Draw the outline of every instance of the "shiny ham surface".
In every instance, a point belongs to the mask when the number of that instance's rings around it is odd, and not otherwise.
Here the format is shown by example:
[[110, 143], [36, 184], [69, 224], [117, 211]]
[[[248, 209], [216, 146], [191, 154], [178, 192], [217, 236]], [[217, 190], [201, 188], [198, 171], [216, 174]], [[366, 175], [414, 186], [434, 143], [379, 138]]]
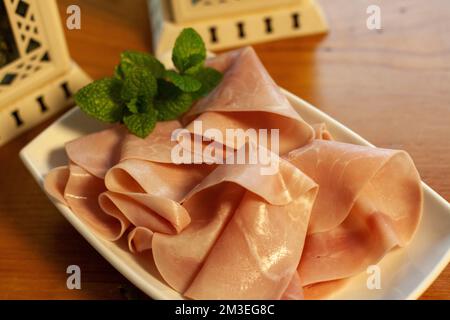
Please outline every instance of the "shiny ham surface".
[[[76, 216], [100, 237], [110, 241], [125, 240], [132, 254], [151, 250], [154, 263], [163, 280], [173, 289], [190, 299], [322, 299], [338, 290], [352, 277], [379, 261], [392, 249], [408, 245], [418, 227], [422, 213], [422, 192], [420, 178], [412, 160], [404, 151], [359, 146], [335, 141], [325, 124], [309, 124], [294, 110], [265, 69], [252, 48], [248, 47], [220, 55], [206, 62], [209, 66], [224, 72], [223, 80], [209, 95], [196, 102], [181, 121], [158, 122], [153, 132], [145, 140], [130, 134], [121, 124], [102, 131], [81, 137], [66, 144], [67, 166], [53, 168], [43, 182], [46, 192], [62, 205], [69, 207]], [[239, 151], [262, 150], [268, 154], [276, 170], [268, 174], [267, 163], [247, 161], [243, 164], [212, 162], [210, 158], [181, 164], [173, 159], [173, 150], [177, 147], [195, 160], [198, 150], [187, 148], [186, 142], [173, 135], [179, 129], [188, 132], [188, 141], [200, 138], [200, 154], [209, 148], [215, 152], [222, 150], [223, 159], [236, 159]], [[270, 135], [266, 141], [249, 137], [241, 140], [231, 139], [225, 135], [227, 129], [264, 130]], [[279, 147], [264, 142], [270, 141], [273, 129], [278, 129]], [[196, 121], [202, 121], [201, 133], [194, 131]]]
[[[240, 143], [225, 134], [227, 129], [257, 130], [264, 129], [268, 134], [267, 141], [271, 141], [271, 129], [279, 130], [279, 153], [283, 154], [291, 150], [302, 146], [312, 140], [314, 136], [314, 129], [304, 121], [294, 109], [270, 76], [251, 47], [246, 47], [237, 51], [225, 54], [225, 58], [219, 58], [218, 69], [225, 70], [224, 78], [220, 84], [206, 97], [197, 102], [184, 117], [184, 122], [190, 122], [185, 126], [189, 131], [194, 132], [194, 120], [202, 122], [203, 136], [216, 140], [215, 136], [208, 135], [208, 129], [220, 130], [224, 139], [218, 141], [229, 147], [236, 149], [241, 147], [244, 141]], [[214, 60], [210, 66], [215, 67]]]
[[312, 210], [307, 239], [299, 269], [299, 274], [304, 285], [348, 277], [363, 271], [370, 265], [375, 264], [391, 249], [397, 246], [406, 246], [411, 239], [418, 226], [422, 210], [422, 192], [419, 175], [407, 152], [352, 145], [333, 141], [315, 140], [314, 142], [289, 153], [285, 158], [320, 185], [317, 199]]

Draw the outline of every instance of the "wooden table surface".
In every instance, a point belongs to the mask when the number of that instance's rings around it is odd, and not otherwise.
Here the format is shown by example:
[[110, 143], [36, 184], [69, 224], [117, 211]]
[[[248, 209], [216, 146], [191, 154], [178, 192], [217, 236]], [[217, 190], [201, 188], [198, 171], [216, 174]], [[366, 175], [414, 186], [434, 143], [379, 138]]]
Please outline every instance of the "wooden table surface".
[[[411, 154], [424, 180], [448, 201], [450, 197], [450, 38], [450, 0], [379, 0], [383, 30], [371, 31], [366, 28], [366, 8], [373, 1], [320, 0], [332, 29], [328, 35], [290, 39], [255, 45], [255, 49], [278, 84], [310, 102], [380, 147], [405, 149]], [[0, 149], [0, 299], [121, 299], [144, 296], [100, 256], [68, 223], [48, 200], [19, 159], [17, 152], [55, 119], [52, 119], [16, 139]], [[64, 18], [67, 5], [76, 4], [81, 6], [82, 30], [65, 31], [72, 58], [94, 78], [110, 75], [121, 51], [128, 49], [151, 50], [151, 38], [145, 1], [105, 0], [59, 0], [60, 11]], [[450, 269], [448, 266], [422, 297], [426, 299], [450, 299]], [[80, 265], [82, 272], [82, 290], [67, 290], [66, 285], [66, 267], [73, 264]]]

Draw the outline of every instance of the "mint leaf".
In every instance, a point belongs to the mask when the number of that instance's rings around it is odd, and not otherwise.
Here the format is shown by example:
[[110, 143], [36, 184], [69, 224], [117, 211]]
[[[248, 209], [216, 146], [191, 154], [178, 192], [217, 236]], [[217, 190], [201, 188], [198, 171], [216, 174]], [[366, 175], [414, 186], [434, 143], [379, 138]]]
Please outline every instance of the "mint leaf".
[[168, 80], [184, 92], [194, 92], [198, 90], [202, 87], [202, 83], [191, 76], [185, 75], [181, 75], [172, 70], [169, 70], [165, 72], [165, 76], [166, 80]]
[[141, 69], [134, 67], [129, 69], [122, 86], [121, 94], [121, 98], [126, 101], [130, 101], [135, 98], [138, 98], [139, 96], [143, 96], [151, 98], [155, 96], [157, 92], [157, 83], [155, 78], [152, 74], [148, 69]]
[[193, 102], [193, 99], [191, 94], [183, 92], [173, 84], [164, 80], [158, 80], [158, 86], [160, 89], [160, 94], [155, 98], [154, 103], [155, 108], [158, 112], [158, 120], [161, 121], [173, 120], [179, 118], [184, 112], [188, 111]]
[[139, 96], [138, 98], [134, 98], [129, 101], [126, 105], [129, 112], [134, 113], [145, 113], [150, 112], [153, 108], [153, 99], [145, 96]]
[[131, 70], [132, 73], [134, 68], [146, 69], [149, 70], [152, 75], [156, 78], [159, 78], [163, 76], [165, 69], [164, 65], [160, 61], [150, 54], [136, 51], [125, 51], [121, 54], [120, 69], [126, 78]]
[[177, 38], [174, 47], [172, 54], [172, 60], [177, 69], [182, 73], [192, 73], [199, 69], [203, 64], [206, 58], [206, 50], [205, 45], [201, 37], [194, 29], [190, 28], [185, 28]]
[[79, 90], [74, 97], [76, 104], [87, 114], [101, 121], [111, 123], [121, 121], [123, 114], [124, 106], [120, 99], [121, 86], [121, 82], [114, 78], [105, 78], [93, 82]]
[[126, 105], [129, 111], [134, 114], [139, 112], [138, 101], [138, 99], [137, 98], [133, 98], [133, 99], [129, 101]]
[[75, 96], [75, 100], [82, 110], [88, 114], [102, 121], [124, 123], [130, 132], [142, 138], [146, 137], [153, 129], [157, 121], [177, 119], [190, 108], [194, 101], [204, 96], [216, 87], [222, 78], [222, 74], [214, 69], [203, 67], [206, 56], [205, 45], [200, 36], [194, 29], [188, 28], [183, 30], [177, 39], [172, 54], [172, 58], [177, 70], [166, 70], [162, 63], [150, 54], [134, 51], [126, 51], [122, 53], [119, 65], [115, 67], [114, 76], [94, 82], [80, 90]]
[[201, 88], [193, 94], [193, 99], [197, 99], [207, 95], [210, 92], [220, 83], [223, 77], [222, 73], [214, 69], [209, 67], [205, 67], [200, 69], [193, 77], [198, 80], [201, 84]]
[[118, 79], [119, 80], [123, 80], [124, 76], [123, 72], [120, 65], [116, 65], [118, 66], [115, 66], [114, 73], [114, 77]]
[[154, 97], [144, 96], [140, 96], [137, 103], [139, 112], [142, 113], [147, 113], [154, 109], [153, 101]]
[[139, 137], [143, 138], [147, 137], [154, 128], [156, 124], [157, 120], [157, 113], [154, 109], [147, 113], [139, 113], [127, 115], [123, 118], [123, 122], [130, 132]]

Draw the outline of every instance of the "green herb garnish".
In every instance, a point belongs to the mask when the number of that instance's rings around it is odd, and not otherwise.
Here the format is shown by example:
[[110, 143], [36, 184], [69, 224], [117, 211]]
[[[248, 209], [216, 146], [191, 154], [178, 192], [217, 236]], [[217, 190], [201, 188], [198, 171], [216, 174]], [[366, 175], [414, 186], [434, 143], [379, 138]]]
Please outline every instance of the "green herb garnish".
[[114, 76], [95, 81], [78, 91], [75, 95], [75, 101], [82, 110], [89, 115], [101, 121], [110, 123], [121, 122], [127, 127], [129, 131], [139, 137], [144, 138], [150, 134], [158, 121], [164, 121], [177, 119], [191, 107], [194, 101], [206, 95], [218, 85], [222, 78], [222, 74], [214, 69], [204, 66], [206, 55], [205, 45], [199, 34], [192, 27], [183, 30], [176, 40], [172, 55], [172, 60], [177, 70], [166, 70], [163, 64], [152, 55], [145, 53], [133, 51], [126, 51], [121, 54], [120, 63], [115, 69]]

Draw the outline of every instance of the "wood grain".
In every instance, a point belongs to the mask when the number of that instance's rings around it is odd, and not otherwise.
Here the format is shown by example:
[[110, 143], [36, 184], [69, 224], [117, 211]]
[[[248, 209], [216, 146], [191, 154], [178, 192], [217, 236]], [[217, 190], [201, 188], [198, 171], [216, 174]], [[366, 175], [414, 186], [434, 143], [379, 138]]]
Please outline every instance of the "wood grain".
[[[411, 154], [424, 180], [448, 201], [450, 197], [450, 36], [450, 2], [446, 0], [379, 0], [382, 16], [382, 31], [371, 31], [366, 28], [366, 8], [372, 1], [352, 1], [351, 6], [347, 0], [320, 0], [329, 20], [331, 31], [328, 35], [291, 39], [256, 45], [256, 50], [274, 78], [280, 85], [307, 100], [380, 147], [405, 149]], [[18, 158], [18, 151], [54, 120], [52, 119], [21, 136], [0, 149], [0, 299], [126, 299], [132, 297], [146, 297], [116, 271], [71, 227], [51, 204]], [[121, 51], [126, 49], [151, 50], [151, 37], [145, 1], [105, 0], [60, 0], [59, 5], [63, 18], [68, 4], [79, 4], [82, 12], [82, 31], [65, 31], [72, 57], [94, 78], [110, 75]], [[445, 270], [424, 294], [422, 299], [450, 299], [450, 266]], [[78, 264], [82, 270], [82, 290], [67, 290], [66, 285], [66, 267], [72, 264]]]

